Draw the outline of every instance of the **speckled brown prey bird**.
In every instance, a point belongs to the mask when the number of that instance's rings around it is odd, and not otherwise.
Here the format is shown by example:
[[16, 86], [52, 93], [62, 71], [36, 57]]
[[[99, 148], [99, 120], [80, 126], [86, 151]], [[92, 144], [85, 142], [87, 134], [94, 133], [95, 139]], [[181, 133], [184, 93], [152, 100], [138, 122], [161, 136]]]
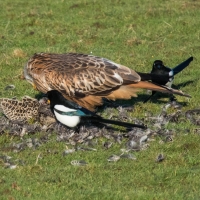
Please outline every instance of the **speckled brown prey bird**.
[[40, 105], [37, 99], [34, 99], [28, 96], [24, 96], [26, 97], [23, 97], [21, 101], [20, 101], [16, 99], [1, 98], [0, 101], [0, 107], [8, 119], [13, 120], [20, 120], [18, 121], [28, 120], [38, 115], [38, 110]]
[[138, 95], [136, 93], [139, 88], [147, 89], [161, 92], [177, 94], [185, 96], [189, 96], [178, 90], [158, 85], [145, 81], [150, 78], [146, 74], [140, 73], [140, 75], [133, 70], [125, 66], [113, 62], [107, 59], [90, 55], [79, 54], [75, 53], [61, 54], [41, 53], [37, 53], [30, 58], [24, 69], [24, 75], [26, 79], [40, 91], [44, 93], [51, 90], [57, 90], [62, 93], [64, 97], [79, 104], [80, 105], [92, 111], [94, 110], [96, 106], [102, 105], [102, 96], [110, 100], [123, 99], [129, 99]]

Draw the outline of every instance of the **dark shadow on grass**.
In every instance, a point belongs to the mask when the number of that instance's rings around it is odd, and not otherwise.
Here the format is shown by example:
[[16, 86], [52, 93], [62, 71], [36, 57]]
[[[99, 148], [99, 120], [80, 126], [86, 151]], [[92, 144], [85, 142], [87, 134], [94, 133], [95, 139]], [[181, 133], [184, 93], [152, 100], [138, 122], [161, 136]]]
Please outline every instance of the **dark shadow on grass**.
[[[173, 96], [174, 95], [164, 93], [156, 92], [157, 93], [148, 100], [152, 102], [152, 103], [156, 103], [160, 101], [158, 98], [161, 97], [166, 97], [166, 98], [168, 97], [170, 101], [171, 96], [172, 98]], [[192, 80], [188, 81], [175, 85], [173, 83], [172, 88], [177, 89], [184, 88], [185, 86], [193, 84], [196, 80], [194, 80], [190, 81]], [[179, 104], [183, 105], [182, 106], [188, 105], [184, 102]], [[148, 95], [147, 98], [145, 100], [149, 97]], [[175, 94], [174, 98], [176, 96]]]
[[[104, 105], [98, 108], [100, 109], [104, 109], [106, 107], [116, 108], [120, 106], [122, 106], [124, 108], [136, 105], [136, 104], [140, 104], [141, 106], [146, 103], [143, 102], [151, 95], [147, 94], [139, 94], [138, 97], [134, 98], [134, 96], [132, 99], [128, 100], [122, 100], [110, 101], [106, 99], [104, 101]], [[160, 105], [163, 104], [165, 104], [169, 102], [172, 95], [170, 94], [162, 93], [158, 92], [147, 102], [149, 102]], [[182, 106], [186, 106], [187, 104], [187, 102], [179, 102]], [[179, 95], [175, 95], [175, 97], [177, 96]]]
[[192, 80], [188, 81], [175, 85], [173, 83], [172, 87], [176, 89], [183, 88], [186, 86], [190, 85], [197, 81], [199, 79], [194, 79], [196, 80]]

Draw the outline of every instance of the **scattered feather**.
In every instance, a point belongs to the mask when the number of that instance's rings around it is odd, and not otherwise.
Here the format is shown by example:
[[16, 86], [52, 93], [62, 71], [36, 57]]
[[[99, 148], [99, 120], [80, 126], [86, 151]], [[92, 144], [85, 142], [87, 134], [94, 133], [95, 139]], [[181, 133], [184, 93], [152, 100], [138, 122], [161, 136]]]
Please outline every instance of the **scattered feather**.
[[120, 158], [120, 156], [115, 155], [111, 155], [107, 160], [110, 162], [115, 162], [119, 160]]
[[7, 85], [4, 89], [5, 90], [11, 90], [15, 89], [15, 85], [9, 84], [11, 85]]
[[71, 161], [71, 164], [75, 166], [84, 166], [88, 164], [88, 163], [83, 160], [75, 160]]
[[104, 148], [107, 149], [112, 148], [110, 147], [114, 144], [112, 142], [106, 141], [108, 142], [104, 142], [103, 145]]
[[156, 162], [162, 162], [165, 158], [163, 154], [159, 154], [156, 159]]
[[129, 153], [127, 154], [123, 154], [119, 157], [124, 158], [125, 158], [133, 160], [137, 160], [136, 159], [135, 155]]
[[77, 147], [77, 150], [86, 151], [97, 151], [97, 149], [88, 147], [83, 147], [79, 146], [81, 147]]
[[74, 153], [76, 150], [77, 149], [72, 148], [74, 149], [67, 149], [63, 151], [63, 156]]

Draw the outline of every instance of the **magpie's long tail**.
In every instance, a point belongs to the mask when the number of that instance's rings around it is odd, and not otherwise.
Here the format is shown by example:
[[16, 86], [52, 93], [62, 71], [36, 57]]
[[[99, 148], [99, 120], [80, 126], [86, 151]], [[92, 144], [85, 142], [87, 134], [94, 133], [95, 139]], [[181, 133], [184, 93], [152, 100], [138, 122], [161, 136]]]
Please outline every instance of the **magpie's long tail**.
[[172, 69], [174, 73], [174, 75], [178, 74], [180, 72], [189, 65], [192, 60], [193, 62], [193, 57], [191, 57], [189, 58], [175, 67]]
[[117, 121], [108, 119], [101, 118], [97, 118], [93, 117], [95, 118], [90, 119], [90, 121], [95, 122], [105, 123], [108, 124], [112, 124], [125, 127], [127, 128], [131, 128], [135, 127], [144, 129], [148, 128], [144, 125], [134, 124], [130, 123]]

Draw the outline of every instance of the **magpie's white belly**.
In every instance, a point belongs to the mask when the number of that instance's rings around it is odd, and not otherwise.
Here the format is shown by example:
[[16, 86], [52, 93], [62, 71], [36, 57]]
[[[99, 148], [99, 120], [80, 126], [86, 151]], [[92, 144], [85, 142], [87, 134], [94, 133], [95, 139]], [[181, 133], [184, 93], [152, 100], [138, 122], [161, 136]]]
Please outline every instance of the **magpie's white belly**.
[[174, 72], [171, 70], [169, 73], [169, 78], [170, 76], [168, 83], [167, 82], [166, 86], [171, 87], [173, 82], [174, 76]]
[[166, 83], [166, 87], [167, 86], [171, 88], [173, 81], [173, 79], [170, 79], [169, 82]]
[[[76, 126], [80, 123], [80, 116], [72, 116], [64, 115], [60, 114], [54, 110], [54, 114], [55, 114], [57, 120], [63, 124], [67, 126], [72, 128]], [[76, 110], [68, 108], [62, 105], [56, 105], [55, 107], [56, 109], [61, 111], [66, 112], [76, 111]]]

